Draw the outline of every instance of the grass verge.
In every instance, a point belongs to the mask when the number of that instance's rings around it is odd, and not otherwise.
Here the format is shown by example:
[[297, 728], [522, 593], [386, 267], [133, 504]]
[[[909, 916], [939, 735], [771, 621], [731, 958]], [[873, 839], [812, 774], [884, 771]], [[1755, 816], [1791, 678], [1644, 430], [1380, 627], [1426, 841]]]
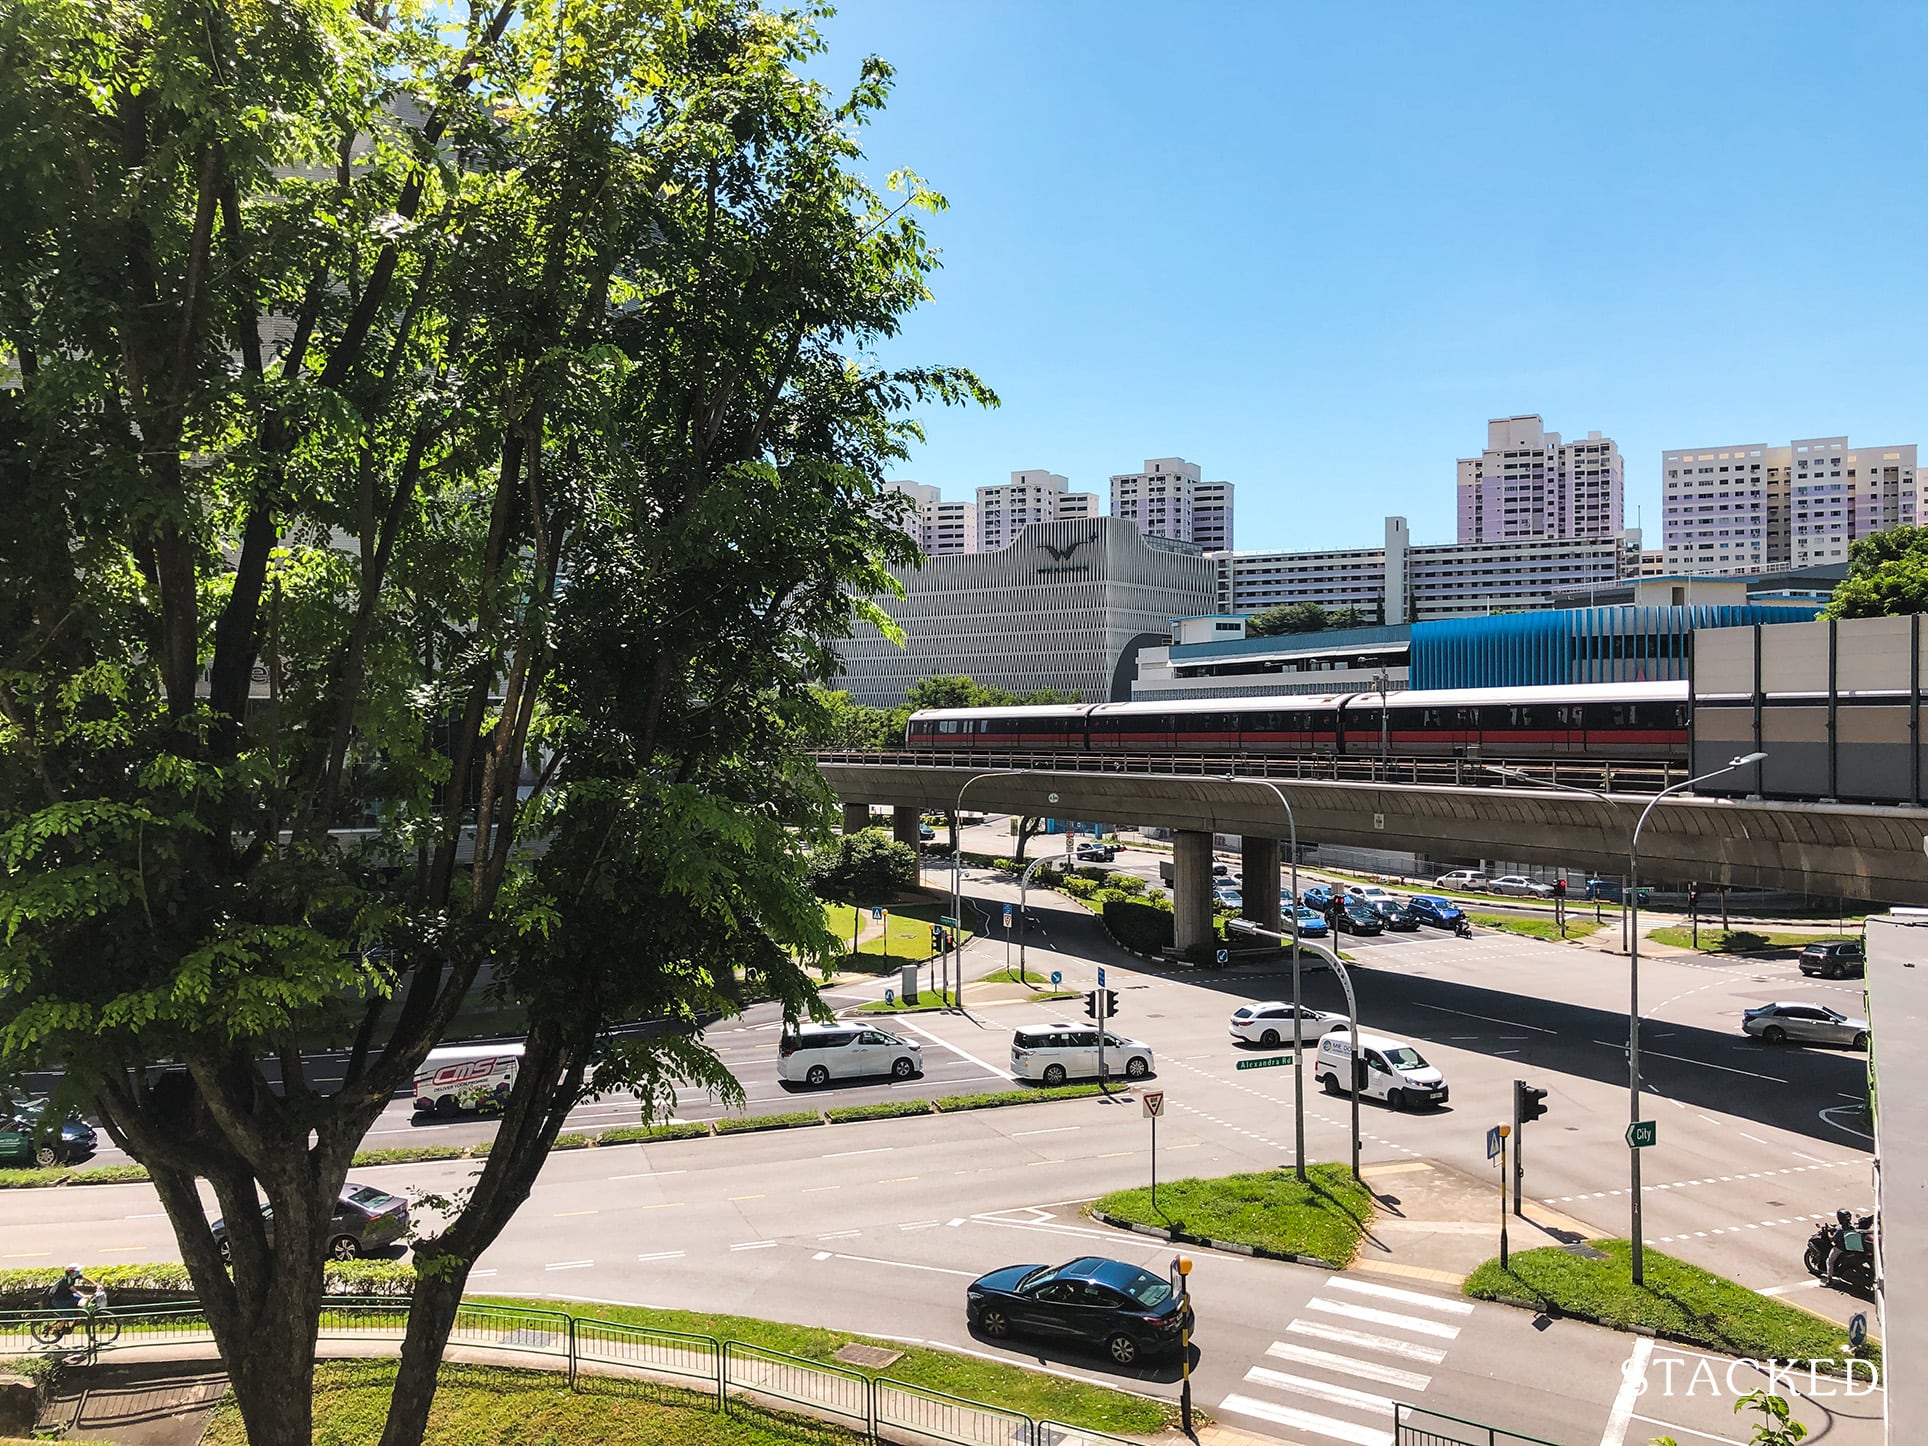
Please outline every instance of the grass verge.
[[[1556, 1246], [1512, 1253], [1508, 1270], [1490, 1259], [1466, 1280], [1464, 1293], [1475, 1298], [1508, 1301], [1625, 1330], [1644, 1329], [1665, 1338], [1735, 1356], [1774, 1360], [1836, 1362], [1848, 1355], [1843, 1328], [1795, 1306], [1763, 1296], [1734, 1282], [1649, 1248], [1644, 1253], [1645, 1286], [1635, 1287], [1631, 1280], [1629, 1241], [1593, 1241], [1605, 1258], [1583, 1258]], [[1863, 1354], [1879, 1363], [1879, 1346], [1871, 1342]]]
[[[809, 1446], [858, 1441], [858, 1436], [825, 1424], [754, 1409], [725, 1415], [665, 1388], [609, 1378], [584, 1378], [582, 1389], [572, 1391], [556, 1372], [451, 1363], [443, 1367], [424, 1440], [426, 1446], [476, 1446], [487, 1442], [568, 1443], [572, 1446], [615, 1446], [635, 1442], [675, 1442], [682, 1446]], [[335, 1446], [379, 1440], [398, 1371], [393, 1361], [322, 1362], [315, 1370], [314, 1439]], [[246, 1446], [247, 1436], [238, 1410], [228, 1403], [216, 1412], [202, 1439], [203, 1446]]]
[[931, 1113], [930, 1101], [925, 1100], [900, 1100], [853, 1106], [832, 1107], [826, 1111], [827, 1118], [832, 1124], [913, 1115], [927, 1115]]
[[[740, 1341], [827, 1364], [836, 1350], [855, 1341], [905, 1352], [901, 1358], [883, 1370], [866, 1372], [1079, 1427], [1146, 1435], [1170, 1426], [1176, 1415], [1173, 1405], [1100, 1386], [1034, 1371], [1013, 1364], [810, 1327], [729, 1315], [653, 1308], [599, 1305], [576, 1307], [550, 1300], [505, 1299], [498, 1303], [540, 1309], [566, 1308], [604, 1320]], [[684, 1438], [672, 1436], [629, 1438], [681, 1442]], [[519, 1439], [540, 1440], [540, 1435], [530, 1434]]]
[[1697, 947], [1704, 953], [1739, 953], [1803, 947], [1809, 943], [1858, 942], [1858, 936], [1833, 932], [1800, 932], [1743, 928], [1724, 930], [1703, 925], [1699, 931], [1699, 945], [1695, 946], [1693, 929], [1687, 926], [1666, 926], [1649, 931], [1645, 936], [1656, 943], [1683, 948]]
[[1583, 939], [1597, 932], [1602, 926], [1590, 917], [1578, 918], [1570, 910], [1564, 935], [1552, 919], [1493, 913], [1469, 913], [1467, 917], [1474, 926], [1511, 934], [1551, 941]]
[[715, 1131], [720, 1135], [778, 1129], [821, 1125], [823, 1121], [820, 1113], [812, 1110], [748, 1117], [724, 1117], [714, 1121]]
[[1341, 1163], [1310, 1164], [1304, 1183], [1290, 1170], [1171, 1181], [1158, 1187], [1158, 1208], [1153, 1208], [1149, 1189], [1118, 1190], [1095, 1201], [1090, 1209], [1113, 1219], [1178, 1230], [1189, 1236], [1245, 1244], [1277, 1254], [1310, 1255], [1340, 1268], [1350, 1263], [1374, 1211], [1372, 1195]]
[[668, 1124], [653, 1126], [625, 1126], [603, 1130], [598, 1138], [601, 1145], [612, 1145], [679, 1140], [707, 1136], [710, 1132], [707, 1122], [674, 1122]]
[[1053, 1100], [1090, 1097], [1104, 1092], [1101, 1086], [1096, 1083], [959, 1095], [939, 1098], [933, 1101], [940, 1113], [949, 1113], [975, 1109], [994, 1108]]
[[907, 1003], [902, 997], [889, 1000], [873, 1000], [858, 1006], [856, 1012], [892, 1014], [928, 1012], [950, 1007], [956, 1003], [955, 990], [934, 990], [921, 988], [916, 1003]]

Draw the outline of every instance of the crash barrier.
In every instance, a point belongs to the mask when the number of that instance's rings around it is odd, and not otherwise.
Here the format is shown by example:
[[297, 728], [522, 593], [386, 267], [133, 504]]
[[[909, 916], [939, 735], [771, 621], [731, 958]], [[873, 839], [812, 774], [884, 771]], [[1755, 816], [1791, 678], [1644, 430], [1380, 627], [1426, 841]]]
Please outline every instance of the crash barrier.
[[[565, 1373], [572, 1389], [591, 1377], [604, 1388], [614, 1379], [637, 1378], [678, 1389], [685, 1403], [729, 1413], [735, 1404], [789, 1408], [843, 1427], [868, 1441], [920, 1446], [1136, 1446], [1127, 1438], [1029, 1415], [835, 1364], [812, 1361], [749, 1343], [573, 1315], [565, 1311], [463, 1302], [448, 1339], [452, 1346], [532, 1356]], [[72, 1312], [28, 1311], [0, 1312], [0, 1355], [57, 1352], [87, 1356], [213, 1340], [197, 1302], [112, 1309], [106, 1316], [119, 1333], [91, 1339], [84, 1324], [55, 1345], [36, 1340], [34, 1325], [73, 1319]], [[399, 1343], [405, 1335], [410, 1305], [406, 1298], [328, 1299], [320, 1315], [319, 1342]]]
[[1394, 1446], [1556, 1446], [1542, 1439], [1421, 1409], [1404, 1403], [1394, 1403]]

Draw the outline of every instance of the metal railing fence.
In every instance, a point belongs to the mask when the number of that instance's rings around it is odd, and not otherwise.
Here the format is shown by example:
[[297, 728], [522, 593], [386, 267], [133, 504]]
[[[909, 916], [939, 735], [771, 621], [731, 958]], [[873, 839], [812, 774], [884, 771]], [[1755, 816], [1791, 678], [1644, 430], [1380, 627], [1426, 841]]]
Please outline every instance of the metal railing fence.
[[1394, 1446], [1558, 1446], [1543, 1439], [1430, 1411], [1404, 1403], [1394, 1403]]

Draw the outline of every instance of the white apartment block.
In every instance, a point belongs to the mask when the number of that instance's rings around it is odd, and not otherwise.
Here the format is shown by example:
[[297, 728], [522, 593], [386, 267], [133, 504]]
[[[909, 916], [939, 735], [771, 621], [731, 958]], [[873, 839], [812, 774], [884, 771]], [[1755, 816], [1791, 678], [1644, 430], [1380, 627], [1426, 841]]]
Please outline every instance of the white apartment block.
[[1234, 484], [1228, 482], [1199, 482], [1193, 492], [1192, 529], [1190, 540], [1208, 552], [1230, 551], [1234, 543]]
[[977, 548], [976, 506], [972, 503], [944, 502], [937, 486], [910, 481], [896, 481], [885, 483], [885, 488], [911, 497], [915, 510], [904, 518], [904, 528], [928, 555], [975, 552]]
[[1246, 552], [1218, 556], [1216, 607], [1220, 614], [1245, 615], [1289, 603], [1312, 601], [1329, 610], [1357, 606], [1371, 621], [1391, 624], [1550, 607], [1556, 594], [1609, 586], [1640, 574], [1640, 535], [1636, 530], [1608, 538], [1573, 540], [1534, 538], [1506, 542], [1412, 545], [1405, 518], [1387, 517], [1382, 548], [1299, 552]]
[[1012, 471], [1009, 483], [976, 488], [977, 551], [992, 552], [1008, 546], [1028, 524], [1095, 518], [1100, 514], [1096, 494], [1069, 492], [1068, 478], [1042, 469]]
[[1916, 464], [1916, 445], [1852, 448], [1846, 436], [1797, 439], [1786, 445], [1751, 444], [1663, 451], [1664, 548], [1667, 571], [1683, 574], [1746, 576], [1792, 569], [1846, 564], [1850, 543], [1885, 528], [1928, 520]]
[[1140, 473], [1111, 476], [1111, 515], [1134, 522], [1142, 533], [1195, 543], [1208, 551], [1229, 551], [1233, 544], [1234, 483], [1203, 481], [1200, 467], [1181, 458], [1147, 458]]
[[1563, 442], [1559, 433], [1545, 432], [1541, 416], [1530, 414], [1489, 420], [1487, 446], [1481, 456], [1457, 461], [1458, 542], [1463, 543], [1497, 543], [1539, 538], [1568, 539], [1611, 539], [1623, 532], [1623, 464], [1615, 442], [1593, 430], [1583, 441]]

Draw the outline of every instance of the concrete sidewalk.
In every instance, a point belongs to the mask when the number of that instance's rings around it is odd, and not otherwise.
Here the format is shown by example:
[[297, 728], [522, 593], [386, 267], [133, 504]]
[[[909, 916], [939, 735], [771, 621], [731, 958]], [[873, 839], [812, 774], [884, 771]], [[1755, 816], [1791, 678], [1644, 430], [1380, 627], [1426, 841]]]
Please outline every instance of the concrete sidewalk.
[[1365, 1166], [1360, 1172], [1376, 1198], [1380, 1214], [1364, 1240], [1352, 1269], [1458, 1287], [1476, 1267], [1499, 1254], [1499, 1234], [1503, 1209], [1512, 1251], [1580, 1242], [1599, 1234], [1578, 1220], [1530, 1199], [1523, 1202], [1524, 1216], [1510, 1214], [1510, 1195], [1503, 1199], [1499, 1171], [1480, 1178], [1431, 1161], [1415, 1160]]

